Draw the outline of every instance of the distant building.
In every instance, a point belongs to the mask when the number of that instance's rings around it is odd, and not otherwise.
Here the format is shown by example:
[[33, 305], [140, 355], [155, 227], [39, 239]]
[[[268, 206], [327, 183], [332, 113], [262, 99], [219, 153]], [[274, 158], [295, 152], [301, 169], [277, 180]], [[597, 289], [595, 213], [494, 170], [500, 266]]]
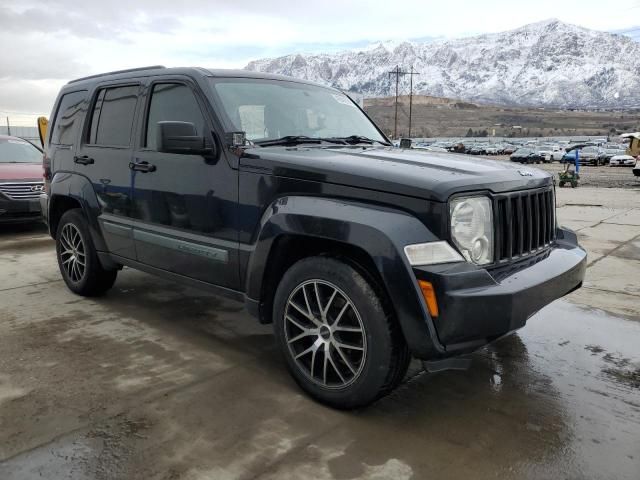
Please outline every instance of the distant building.
[[38, 143], [40, 142], [39, 135], [36, 125], [32, 127], [28, 126], [11, 126], [9, 129], [6, 125], [4, 126], [0, 126], [0, 135], [10, 135], [26, 139], [27, 140]]

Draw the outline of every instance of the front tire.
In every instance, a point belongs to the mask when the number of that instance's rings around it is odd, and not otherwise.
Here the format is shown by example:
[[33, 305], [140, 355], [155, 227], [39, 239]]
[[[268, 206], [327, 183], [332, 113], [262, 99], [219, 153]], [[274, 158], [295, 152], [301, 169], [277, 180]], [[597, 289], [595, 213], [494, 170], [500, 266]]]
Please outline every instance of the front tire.
[[365, 406], [388, 393], [400, 383], [406, 372], [410, 359], [409, 351], [395, 319], [385, 310], [382, 295], [376, 292], [374, 284], [353, 267], [336, 259], [325, 257], [311, 257], [297, 262], [285, 274], [277, 289], [274, 300], [274, 326], [276, 337], [291, 374], [300, 387], [318, 401], [336, 408], [349, 409]]
[[56, 251], [59, 268], [67, 287], [76, 294], [84, 296], [97, 296], [103, 294], [113, 286], [117, 276], [117, 270], [105, 270], [100, 263], [87, 226], [86, 221], [80, 209], [71, 209], [64, 213], [59, 222], [56, 235]]

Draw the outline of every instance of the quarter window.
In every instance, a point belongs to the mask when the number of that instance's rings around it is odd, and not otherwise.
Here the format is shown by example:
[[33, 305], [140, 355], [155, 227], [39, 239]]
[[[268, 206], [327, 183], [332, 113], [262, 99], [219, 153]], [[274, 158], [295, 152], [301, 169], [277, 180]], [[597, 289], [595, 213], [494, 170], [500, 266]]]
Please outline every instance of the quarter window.
[[193, 123], [196, 129], [196, 135], [204, 136], [205, 126], [205, 121], [197, 101], [194, 94], [189, 87], [183, 84], [167, 83], [155, 84], [153, 87], [149, 109], [146, 132], [145, 147], [152, 149], [157, 149], [157, 123], [163, 121], [180, 121]]
[[101, 89], [98, 94], [92, 115], [91, 126], [89, 133], [89, 144], [112, 146], [129, 146], [139, 87], [135, 85]]
[[68, 93], [62, 96], [52, 128], [51, 143], [61, 145], [73, 145], [77, 135], [78, 127], [83, 117], [86, 110], [86, 100], [87, 90]]

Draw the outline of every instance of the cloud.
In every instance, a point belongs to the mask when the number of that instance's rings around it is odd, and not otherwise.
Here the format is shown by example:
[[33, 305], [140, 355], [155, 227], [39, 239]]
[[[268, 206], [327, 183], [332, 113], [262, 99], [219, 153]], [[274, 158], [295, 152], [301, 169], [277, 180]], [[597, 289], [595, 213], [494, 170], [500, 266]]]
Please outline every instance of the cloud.
[[[535, 3], [513, 0], [487, 0], [483, 2], [404, 0], [391, 4], [386, 0], [325, 0], [321, 2], [282, 0], [244, 0], [238, 3], [224, 0], [110, 0], [1, 0], [0, 18], [0, 76], [5, 86], [11, 84], [12, 98], [0, 92], [0, 110], [7, 109], [7, 100], [19, 110], [22, 103], [25, 109], [37, 99], [41, 103], [28, 109], [48, 110], [56, 95], [43, 82], [33, 82], [40, 79], [66, 80], [94, 73], [153, 64], [172, 66], [194, 65], [223, 68], [241, 68], [251, 60], [297, 52], [317, 53], [364, 47], [369, 42], [414, 38], [455, 37], [473, 33], [496, 32], [544, 19], [552, 14], [564, 21], [598, 29], [626, 29], [626, 16], [602, 15], [601, 0], [539, 0]], [[634, 0], [619, 0], [616, 7], [619, 12], [634, 5]]]
[[81, 75], [88, 70], [89, 66], [70, 55], [68, 49], [59, 49], [54, 41], [53, 45], [39, 38], [28, 37], [17, 40], [3, 31], [0, 35], [0, 45], [6, 46], [0, 50], [0, 79], [5, 80], [69, 79]]
[[[59, 80], [26, 80], [19, 82], [1, 79], [0, 82], [0, 113], [3, 117], [8, 115], [11, 116], [21, 117], [20, 113], [44, 115], [48, 116], [52, 108], [53, 101], [60, 89], [67, 82]], [[29, 93], [27, 96], [25, 92]]]

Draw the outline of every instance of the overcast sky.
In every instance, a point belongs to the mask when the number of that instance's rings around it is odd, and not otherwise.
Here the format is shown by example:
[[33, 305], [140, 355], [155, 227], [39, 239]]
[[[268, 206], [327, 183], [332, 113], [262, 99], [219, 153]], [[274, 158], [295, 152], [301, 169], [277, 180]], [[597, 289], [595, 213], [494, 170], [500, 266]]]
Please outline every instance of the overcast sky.
[[619, 0], [608, 4], [600, 0], [485, 0], [481, 1], [375, 0], [324, 0], [320, 2], [280, 0], [240, 0], [235, 2], [212, 0], [0, 0], [0, 115], [19, 118], [18, 113], [42, 113], [48, 116], [59, 87], [70, 79], [95, 73], [145, 65], [190, 66], [243, 68], [250, 60], [296, 52], [328, 52], [364, 46], [376, 41], [468, 36], [474, 34], [509, 30], [530, 23], [552, 18], [598, 30], [623, 31], [640, 24], [640, 0]]

